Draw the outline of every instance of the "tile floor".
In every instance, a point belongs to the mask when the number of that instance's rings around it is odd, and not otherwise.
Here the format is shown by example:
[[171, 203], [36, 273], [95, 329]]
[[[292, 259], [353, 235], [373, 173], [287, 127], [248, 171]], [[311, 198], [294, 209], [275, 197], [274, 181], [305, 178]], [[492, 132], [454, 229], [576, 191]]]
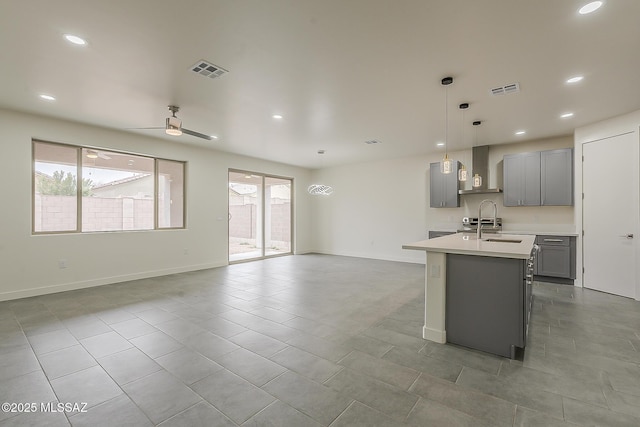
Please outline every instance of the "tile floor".
[[[423, 315], [423, 265], [320, 255], [304, 255], [287, 257], [0, 303], [0, 402], [37, 403], [37, 413], [0, 412], [0, 425], [75, 426], [398, 426], [558, 426], [565, 425], [640, 426], [640, 302], [568, 286], [536, 283], [529, 341], [523, 360], [514, 361], [458, 347], [427, 342], [420, 338]], [[86, 403], [86, 412], [41, 412], [39, 405], [46, 402]]]

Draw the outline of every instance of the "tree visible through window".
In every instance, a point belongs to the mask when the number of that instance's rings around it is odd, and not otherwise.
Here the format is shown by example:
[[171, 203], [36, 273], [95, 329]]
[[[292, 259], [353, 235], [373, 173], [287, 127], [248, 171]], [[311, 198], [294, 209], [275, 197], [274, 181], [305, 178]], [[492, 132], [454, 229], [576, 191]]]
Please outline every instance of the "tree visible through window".
[[[52, 177], [42, 174], [36, 175], [36, 191], [41, 194], [46, 195], [77, 196], [77, 181], [76, 176], [71, 173], [61, 170], [59, 171], [54, 171]], [[91, 188], [93, 184], [91, 180], [83, 177], [82, 184], [82, 195], [87, 196], [91, 195]]]

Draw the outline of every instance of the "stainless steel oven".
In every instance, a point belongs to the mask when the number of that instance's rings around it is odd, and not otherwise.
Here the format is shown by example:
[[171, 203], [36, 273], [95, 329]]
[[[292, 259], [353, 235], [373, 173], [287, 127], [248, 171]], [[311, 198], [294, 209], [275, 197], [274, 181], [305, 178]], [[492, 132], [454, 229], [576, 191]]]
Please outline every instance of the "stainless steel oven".
[[463, 217], [462, 222], [462, 229], [459, 230], [459, 232], [477, 232], [479, 221], [481, 225], [483, 233], [500, 232], [502, 229], [502, 218], [496, 218], [496, 227], [494, 228], [492, 218], [482, 218], [481, 222], [477, 217]]

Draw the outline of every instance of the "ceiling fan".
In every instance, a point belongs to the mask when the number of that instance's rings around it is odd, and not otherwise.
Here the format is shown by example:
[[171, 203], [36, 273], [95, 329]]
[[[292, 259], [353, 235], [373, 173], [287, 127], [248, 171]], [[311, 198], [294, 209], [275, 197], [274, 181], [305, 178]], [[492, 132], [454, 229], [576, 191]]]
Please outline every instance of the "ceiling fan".
[[90, 159], [94, 159], [99, 158], [106, 160], [110, 160], [112, 158], [106, 154], [102, 152], [97, 150], [87, 149], [86, 152], [86, 157]]
[[175, 136], [179, 136], [185, 134], [204, 139], [209, 140], [213, 139], [211, 136], [182, 127], [182, 120], [175, 115], [179, 111], [180, 107], [173, 105], [169, 105], [168, 108], [171, 111], [172, 115], [166, 119], [165, 127], [135, 128], [138, 129], [165, 129], [165, 132], [169, 135]]

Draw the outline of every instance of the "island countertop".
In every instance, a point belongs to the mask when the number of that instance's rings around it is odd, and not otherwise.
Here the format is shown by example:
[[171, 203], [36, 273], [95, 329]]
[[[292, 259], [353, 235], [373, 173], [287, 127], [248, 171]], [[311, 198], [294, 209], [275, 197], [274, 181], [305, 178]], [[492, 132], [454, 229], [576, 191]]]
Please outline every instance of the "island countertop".
[[[436, 252], [471, 255], [523, 259], [528, 259], [534, 244], [536, 235], [514, 234], [485, 234], [479, 241], [475, 234], [465, 233], [459, 233], [441, 237], [406, 244], [402, 246], [403, 249], [422, 250], [430, 252]], [[517, 243], [507, 242], [504, 240], [510, 240], [521, 241]]]

